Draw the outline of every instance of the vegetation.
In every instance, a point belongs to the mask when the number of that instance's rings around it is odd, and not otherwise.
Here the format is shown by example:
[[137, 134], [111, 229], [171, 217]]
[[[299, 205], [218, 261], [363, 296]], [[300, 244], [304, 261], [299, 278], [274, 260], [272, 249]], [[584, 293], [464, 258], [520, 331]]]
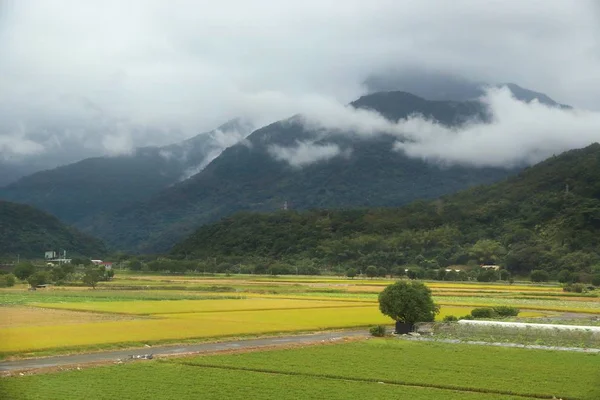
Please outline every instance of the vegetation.
[[382, 337], [386, 336], [386, 327], [382, 325], [378, 325], [371, 327], [369, 330], [370, 334], [375, 337]]
[[566, 279], [575, 282], [589, 283], [600, 260], [597, 250], [600, 246], [600, 175], [600, 144], [594, 144], [584, 149], [571, 151], [549, 159], [504, 181], [490, 186], [474, 188], [433, 201], [418, 201], [402, 208], [359, 210], [322, 210], [305, 212], [285, 211], [268, 214], [242, 213], [203, 227], [173, 248], [172, 256], [184, 259], [206, 260], [211, 257], [223, 262], [243, 257], [246, 263], [317, 264], [322, 268], [342, 272], [351, 267], [364, 272], [368, 266], [384, 267], [391, 271], [400, 266], [408, 269], [409, 278], [438, 278], [460, 280], [469, 275], [465, 270], [449, 272], [444, 270], [455, 265], [471, 266], [474, 278], [485, 283], [511, 276], [504, 273], [473, 268], [482, 263], [497, 263], [512, 275], [528, 275], [534, 270], [546, 271], [551, 279]]
[[[598, 377], [598, 356], [592, 355], [562, 352], [517, 349], [455, 344], [410, 342], [396, 339], [373, 339], [366, 341], [346, 344], [267, 352], [259, 352], [218, 356], [204, 356], [174, 360], [179, 363], [187, 365], [233, 368], [271, 372], [326, 376], [336, 379], [362, 379], [388, 383], [409, 384], [497, 393], [537, 396], [550, 399], [554, 396], [562, 398], [598, 399], [600, 388], [596, 385]], [[442, 395], [436, 398], [446, 398]]]
[[15, 258], [19, 255], [24, 258], [42, 258], [45, 251], [52, 249], [66, 249], [74, 255], [100, 256], [106, 253], [106, 249], [100, 241], [63, 224], [56, 218], [32, 207], [0, 200], [0, 242], [0, 257], [6, 257], [10, 256]]
[[[132, 154], [90, 158], [71, 164], [29, 175], [0, 190], [0, 198], [31, 205], [52, 214], [61, 220], [73, 224], [80, 223], [84, 226], [92, 216], [117, 210], [127, 205], [147, 199], [177, 182], [185, 176], [190, 168], [195, 168], [204, 162], [207, 157], [222, 145], [215, 142], [214, 136], [209, 133], [204, 133], [180, 143], [162, 147], [147, 147], [135, 150]], [[242, 132], [248, 129], [238, 122], [234, 120], [218, 128], [222, 132], [234, 130]]]
[[433, 321], [436, 315], [439, 311], [439, 307], [435, 305], [431, 296], [431, 290], [421, 282], [415, 282], [399, 281], [394, 284], [387, 287], [379, 294], [379, 307], [381, 312], [398, 322], [412, 324], [419, 322], [426, 322]]
[[0, 287], [10, 287], [14, 286], [16, 282], [16, 278], [15, 275], [11, 274], [0, 274]]
[[[263, 399], [298, 400], [324, 398], [334, 400], [344, 400], [349, 398], [359, 398], [366, 393], [376, 399], [389, 399], [408, 398], [416, 400], [428, 400], [438, 398], [450, 400], [510, 400], [511, 397], [492, 394], [461, 392], [440, 389], [378, 384], [372, 380], [357, 380], [331, 379], [325, 377], [250, 371], [218, 369], [152, 361], [148, 362], [70, 371], [56, 374], [34, 375], [23, 377], [4, 378], [0, 387], [0, 398], [15, 400], [44, 400], [48, 399], [77, 400], [83, 398], [96, 399], [111, 398], [109, 399], [146, 400], [151, 392], [151, 398], [158, 400], [192, 400], [196, 399], [217, 400], [225, 399], [238, 400], [247, 400], [250, 394], [253, 399]], [[197, 384], [200, 376], [203, 384]]]

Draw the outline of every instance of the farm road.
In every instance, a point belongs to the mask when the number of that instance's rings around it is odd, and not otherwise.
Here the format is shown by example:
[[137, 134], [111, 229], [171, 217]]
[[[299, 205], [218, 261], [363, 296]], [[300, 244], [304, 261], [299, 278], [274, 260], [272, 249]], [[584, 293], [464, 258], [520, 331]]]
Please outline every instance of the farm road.
[[170, 345], [93, 353], [48, 357], [44, 358], [9, 361], [0, 361], [0, 372], [5, 372], [80, 365], [102, 362], [116, 361], [127, 358], [132, 355], [141, 355], [151, 353], [155, 356], [177, 355], [233, 350], [241, 350], [255, 348], [313, 343], [323, 341], [337, 340], [345, 338], [367, 336], [368, 332], [364, 330], [349, 330], [345, 331], [327, 332], [312, 334], [281, 336], [257, 339], [236, 340], [213, 343], [208, 343], [177, 345]]

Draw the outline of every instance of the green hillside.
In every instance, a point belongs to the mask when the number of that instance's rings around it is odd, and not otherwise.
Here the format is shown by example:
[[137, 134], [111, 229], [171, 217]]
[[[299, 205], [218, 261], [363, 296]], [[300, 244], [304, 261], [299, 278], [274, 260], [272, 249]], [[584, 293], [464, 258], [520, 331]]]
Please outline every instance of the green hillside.
[[317, 259], [319, 263], [360, 267], [374, 265], [390, 268], [396, 265], [416, 265], [426, 268], [435, 268], [458, 264], [498, 263], [517, 273], [525, 273], [534, 269], [543, 269], [553, 272], [564, 270], [591, 272], [600, 262], [600, 144], [594, 144], [584, 149], [570, 151], [549, 159], [499, 183], [476, 187], [432, 201], [417, 201], [405, 207], [355, 210], [320, 210], [304, 212], [284, 211], [269, 214], [243, 213], [200, 228], [186, 240], [174, 247], [172, 254], [179, 257], [203, 259], [209, 257], [290, 261]]
[[103, 243], [96, 239], [63, 224], [56, 218], [30, 206], [4, 201], [0, 201], [0, 257], [14, 257], [18, 254], [23, 258], [43, 258], [45, 250], [66, 250], [69, 256], [81, 255], [91, 257], [95, 257], [107, 253]]

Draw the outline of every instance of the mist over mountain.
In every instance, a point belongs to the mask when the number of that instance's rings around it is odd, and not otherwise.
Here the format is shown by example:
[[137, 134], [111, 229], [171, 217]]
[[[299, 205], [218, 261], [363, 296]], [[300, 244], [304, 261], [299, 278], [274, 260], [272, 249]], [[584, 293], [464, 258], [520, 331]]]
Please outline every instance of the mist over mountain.
[[251, 132], [252, 127], [249, 122], [241, 119], [234, 119], [210, 132], [204, 133], [179, 143], [161, 147], [146, 147], [137, 149], [131, 154], [103, 157], [89, 158], [76, 163], [37, 173], [23, 178], [0, 190], [0, 197], [5, 199], [33, 205], [58, 217], [65, 222], [74, 223], [98, 213], [113, 211], [133, 202], [145, 200], [160, 191], [200, 171], [226, 148], [245, 138]]
[[507, 87], [516, 99], [525, 102], [530, 102], [537, 99], [541, 104], [558, 107], [570, 107], [558, 103], [546, 94], [523, 88], [513, 83], [498, 83], [473, 81], [459, 75], [423, 70], [408, 69], [400, 71], [391, 71], [371, 75], [365, 79], [364, 84], [369, 93], [388, 91], [405, 91], [430, 100], [461, 101], [475, 100], [486, 95], [486, 89], [493, 87]]
[[[432, 198], [477, 184], [493, 182], [505, 177], [514, 171], [509, 168], [492, 168], [436, 164], [395, 151], [393, 146], [399, 139], [399, 135], [376, 128], [366, 136], [363, 115], [359, 113], [360, 119], [343, 119], [351, 126], [327, 127], [336, 120], [319, 121], [313, 116], [300, 115], [268, 125], [253, 132], [246, 140], [227, 149], [202, 171], [184, 182], [162, 191], [149, 200], [128, 206], [116, 212], [86, 221], [78, 226], [106, 240], [115, 248], [146, 252], [164, 251], [200, 224], [212, 221], [239, 210], [277, 210], [286, 204], [293, 209], [397, 206], [419, 199]], [[476, 121], [484, 124], [491, 118], [487, 106], [480, 102], [429, 101], [405, 92], [384, 92], [361, 97], [349, 106], [350, 112], [366, 113], [370, 123], [374, 117], [382, 129], [417, 115], [445, 127], [458, 127]], [[336, 113], [326, 108], [320, 108], [326, 116], [336, 117]]]

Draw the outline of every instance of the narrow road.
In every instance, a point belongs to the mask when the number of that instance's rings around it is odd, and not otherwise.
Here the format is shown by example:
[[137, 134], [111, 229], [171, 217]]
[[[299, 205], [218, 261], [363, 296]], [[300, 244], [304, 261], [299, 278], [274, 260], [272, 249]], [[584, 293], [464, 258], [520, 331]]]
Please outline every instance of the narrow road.
[[161, 346], [114, 351], [49, 357], [45, 358], [16, 360], [0, 362], [0, 372], [5, 372], [87, 364], [92, 363], [116, 361], [127, 358], [132, 355], [141, 355], [151, 353], [155, 356], [176, 355], [222, 351], [227, 350], [240, 350], [260, 347], [283, 346], [297, 344], [305, 344], [327, 340], [338, 340], [343, 338], [367, 336], [368, 332], [364, 330], [349, 330], [347, 331], [328, 332], [313, 334], [282, 336], [258, 339], [223, 341], [225, 342]]

